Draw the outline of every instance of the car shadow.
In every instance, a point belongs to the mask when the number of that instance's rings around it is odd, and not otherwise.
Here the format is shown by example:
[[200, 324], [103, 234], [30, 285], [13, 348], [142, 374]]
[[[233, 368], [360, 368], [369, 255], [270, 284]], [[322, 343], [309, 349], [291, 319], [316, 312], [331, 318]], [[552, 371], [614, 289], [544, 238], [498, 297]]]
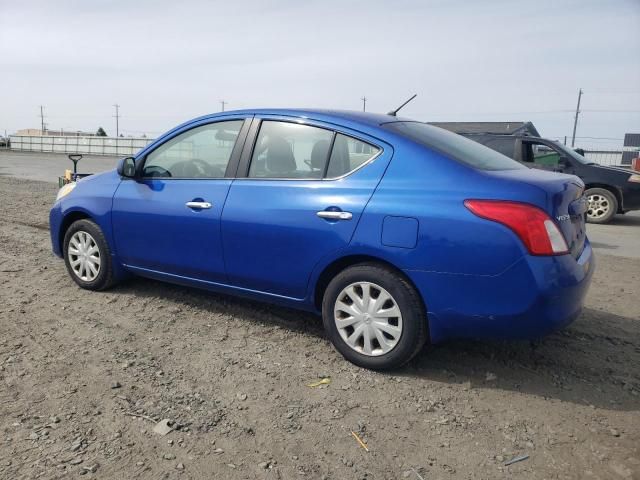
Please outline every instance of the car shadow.
[[312, 313], [284, 307], [235, 296], [222, 294], [138, 277], [133, 277], [124, 282], [117, 285], [110, 291], [139, 297], [154, 298], [162, 298], [178, 305], [202, 310], [214, 315], [233, 315], [253, 322], [285, 327], [293, 331], [321, 338], [325, 337], [321, 317]]
[[[457, 340], [426, 347], [410, 362], [400, 369], [375, 373], [384, 376], [401, 376], [460, 385], [466, 389], [501, 389], [602, 409], [631, 411], [640, 410], [640, 371], [636, 368], [640, 363], [640, 321], [592, 309], [586, 309], [571, 327], [534, 342], [521, 341]], [[116, 291], [141, 297], [163, 298], [179, 305], [201, 310], [216, 315], [231, 315], [269, 326], [277, 326], [320, 339], [325, 338], [321, 317], [313, 314], [250, 300], [137, 278], [116, 287]]]
[[640, 226], [640, 214], [637, 212], [632, 212], [625, 214], [616, 214], [608, 224], [613, 226], [617, 225], [624, 226]]
[[637, 367], [640, 362], [640, 320], [619, 316], [603, 311], [585, 309], [580, 317], [569, 327], [535, 342], [523, 341], [501, 341], [459, 340], [428, 347], [409, 363], [405, 371], [396, 374], [419, 377], [447, 383], [463, 384], [468, 388], [490, 388], [514, 391], [567, 402], [611, 410], [640, 410], [640, 372]]

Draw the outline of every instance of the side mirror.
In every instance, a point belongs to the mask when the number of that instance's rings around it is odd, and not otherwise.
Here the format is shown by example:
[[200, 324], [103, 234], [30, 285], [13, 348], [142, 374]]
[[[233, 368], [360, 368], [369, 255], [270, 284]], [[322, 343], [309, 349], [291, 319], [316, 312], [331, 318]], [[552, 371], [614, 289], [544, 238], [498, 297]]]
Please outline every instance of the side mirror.
[[554, 171], [562, 173], [564, 173], [569, 169], [570, 169], [572, 165], [571, 164], [567, 157], [563, 156], [559, 157], [557, 165], [554, 169]]
[[117, 171], [120, 176], [127, 178], [136, 178], [136, 170], [135, 159], [132, 157], [127, 157], [122, 159], [118, 162]]

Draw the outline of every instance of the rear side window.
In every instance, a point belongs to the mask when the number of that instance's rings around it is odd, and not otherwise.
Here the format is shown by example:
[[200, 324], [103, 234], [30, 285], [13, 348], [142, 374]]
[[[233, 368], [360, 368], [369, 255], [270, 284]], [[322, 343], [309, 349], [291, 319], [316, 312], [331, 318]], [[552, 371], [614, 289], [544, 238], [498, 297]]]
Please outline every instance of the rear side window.
[[250, 178], [308, 179], [319, 179], [323, 177], [329, 154], [333, 132], [325, 129], [293, 123], [272, 121], [263, 121], [261, 126], [252, 157], [249, 173]]
[[288, 122], [265, 120], [261, 124], [251, 160], [248, 178], [294, 179], [329, 179], [341, 177], [357, 169], [377, 155], [381, 149], [360, 140], [322, 128]]
[[342, 176], [358, 168], [378, 154], [380, 149], [369, 144], [342, 134], [337, 134], [334, 143], [327, 171], [326, 178], [334, 178]]
[[429, 148], [436, 150], [452, 158], [477, 169], [486, 170], [507, 170], [526, 169], [527, 167], [504, 155], [455, 133], [433, 126], [418, 122], [390, 122], [382, 126], [387, 129], [401, 135]]

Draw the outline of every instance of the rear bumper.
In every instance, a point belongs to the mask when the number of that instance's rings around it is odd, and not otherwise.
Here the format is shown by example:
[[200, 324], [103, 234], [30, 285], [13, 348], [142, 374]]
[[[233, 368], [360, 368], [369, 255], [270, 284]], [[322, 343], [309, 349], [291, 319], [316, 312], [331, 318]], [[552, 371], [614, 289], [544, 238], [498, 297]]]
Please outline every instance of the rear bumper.
[[414, 281], [420, 291], [427, 306], [431, 339], [434, 343], [453, 338], [535, 339], [567, 326], [579, 315], [595, 268], [593, 252], [587, 239], [583, 252], [577, 260], [570, 255], [551, 257], [523, 257], [503, 272], [494, 276], [460, 275], [408, 270], [404, 272]]
[[640, 183], [629, 182], [628, 181], [629, 185], [622, 189], [622, 202], [621, 209], [624, 211], [636, 210], [640, 210]]

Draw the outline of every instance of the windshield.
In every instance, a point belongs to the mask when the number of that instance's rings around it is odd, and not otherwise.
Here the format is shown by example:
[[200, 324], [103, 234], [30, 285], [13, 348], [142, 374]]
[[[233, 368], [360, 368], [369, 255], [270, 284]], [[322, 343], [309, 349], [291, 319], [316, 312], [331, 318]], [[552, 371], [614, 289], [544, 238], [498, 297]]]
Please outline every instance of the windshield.
[[419, 122], [403, 121], [386, 123], [381, 126], [429, 148], [436, 150], [454, 159], [464, 163], [474, 168], [484, 170], [509, 170], [524, 169], [528, 168], [506, 156], [467, 138], [440, 128]]
[[581, 163], [586, 165], [596, 163], [591, 161], [590, 161], [572, 149], [564, 145], [558, 141], [553, 141], [554, 145], [558, 147], [559, 150], [577, 161]]

